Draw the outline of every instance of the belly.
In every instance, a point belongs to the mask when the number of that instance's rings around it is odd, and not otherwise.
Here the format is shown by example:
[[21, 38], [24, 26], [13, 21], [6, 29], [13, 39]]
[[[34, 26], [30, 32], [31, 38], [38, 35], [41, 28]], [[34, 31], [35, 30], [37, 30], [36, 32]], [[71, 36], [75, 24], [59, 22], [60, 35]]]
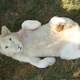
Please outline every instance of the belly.
[[35, 56], [39, 57], [52, 56], [58, 56], [58, 52], [59, 52], [61, 48], [61, 44], [60, 46], [61, 42], [58, 41], [61, 41], [57, 38], [56, 37], [55, 35], [54, 37], [54, 32], [52, 37], [50, 31], [45, 28], [40, 30], [32, 32], [31, 32], [28, 34], [27, 35], [24, 39], [23, 43], [24, 42], [23, 46], [24, 44], [24, 52], [23, 53], [28, 56]]
[[45, 42], [41, 42], [33, 44], [30, 43], [28, 46], [28, 43], [26, 47], [25, 45], [25, 48], [24, 53], [28, 56], [33, 56], [40, 57], [53, 56], [58, 56], [61, 49], [62, 48], [60, 44], [60, 46], [57, 44], [55, 44], [49, 41], [50, 42], [43, 41]]

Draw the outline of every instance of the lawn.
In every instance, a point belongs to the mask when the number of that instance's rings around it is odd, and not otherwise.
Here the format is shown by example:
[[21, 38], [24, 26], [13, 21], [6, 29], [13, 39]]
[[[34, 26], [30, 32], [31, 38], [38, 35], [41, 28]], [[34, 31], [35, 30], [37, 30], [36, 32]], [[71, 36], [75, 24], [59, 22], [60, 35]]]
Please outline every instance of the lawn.
[[[47, 23], [50, 19], [52, 17], [56, 15], [57, 16], [64, 16], [72, 18], [72, 19], [80, 24], [80, 0], [0, 0], [0, 29], [2, 25], [7, 25], [10, 30], [13, 31], [17, 31], [21, 28], [21, 24], [24, 20], [33, 19], [39, 20], [43, 24]], [[7, 57], [1, 54], [0, 55], [0, 80], [80, 80], [80, 59], [75, 60], [71, 61], [61, 60], [60, 58], [56, 58], [57, 60], [57, 62], [53, 65], [45, 69], [39, 69], [29, 64], [19, 62], [10, 58], [11, 57]]]

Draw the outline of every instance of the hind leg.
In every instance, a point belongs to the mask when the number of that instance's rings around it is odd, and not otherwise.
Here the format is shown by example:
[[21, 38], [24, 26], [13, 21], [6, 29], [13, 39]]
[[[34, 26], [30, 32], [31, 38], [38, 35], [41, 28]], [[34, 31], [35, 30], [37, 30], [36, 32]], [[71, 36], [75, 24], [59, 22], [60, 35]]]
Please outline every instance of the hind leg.
[[32, 30], [36, 29], [41, 26], [41, 23], [39, 21], [35, 20], [28, 20], [24, 21], [21, 25], [22, 29], [25, 29]]

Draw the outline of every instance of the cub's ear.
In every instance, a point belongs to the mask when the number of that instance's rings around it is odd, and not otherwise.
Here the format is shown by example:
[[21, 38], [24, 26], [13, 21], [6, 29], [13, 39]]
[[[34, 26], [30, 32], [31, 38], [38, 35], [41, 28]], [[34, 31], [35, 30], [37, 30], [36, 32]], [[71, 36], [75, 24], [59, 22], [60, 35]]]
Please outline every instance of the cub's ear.
[[9, 29], [4, 25], [3, 27], [2, 25], [1, 31], [1, 35], [4, 36], [11, 33]]

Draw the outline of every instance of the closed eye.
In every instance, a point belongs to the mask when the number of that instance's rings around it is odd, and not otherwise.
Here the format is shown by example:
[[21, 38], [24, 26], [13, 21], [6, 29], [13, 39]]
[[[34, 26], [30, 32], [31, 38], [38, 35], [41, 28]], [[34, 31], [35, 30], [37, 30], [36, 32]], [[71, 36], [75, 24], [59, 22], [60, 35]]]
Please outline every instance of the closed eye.
[[10, 41], [12, 41], [12, 38], [9, 38]]
[[6, 50], [8, 47], [9, 46], [5, 46]]

